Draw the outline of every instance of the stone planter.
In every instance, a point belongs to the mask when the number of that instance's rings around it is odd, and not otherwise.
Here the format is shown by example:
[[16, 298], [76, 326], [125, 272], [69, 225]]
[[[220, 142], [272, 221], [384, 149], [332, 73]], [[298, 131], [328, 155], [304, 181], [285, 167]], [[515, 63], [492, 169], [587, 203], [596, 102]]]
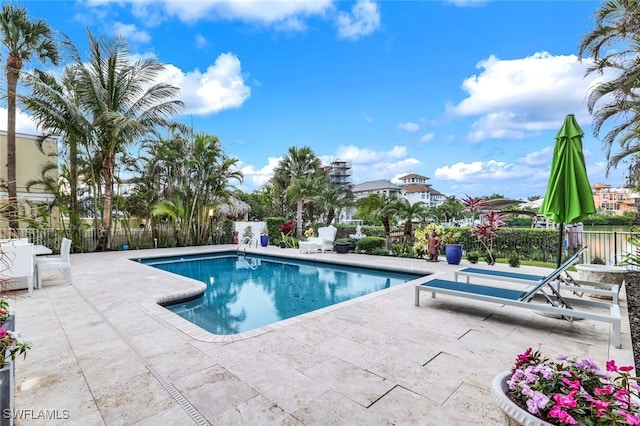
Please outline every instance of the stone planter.
[[5, 365], [4, 367], [0, 368], [0, 426], [12, 426], [14, 423], [13, 415], [14, 411], [14, 392], [15, 370], [13, 362], [9, 361]]
[[[611, 266], [598, 264], [578, 264], [575, 266], [578, 273], [578, 279], [582, 281], [594, 282], [606, 284], [617, 284], [621, 288], [624, 282], [628, 270], [624, 267]], [[609, 297], [600, 295], [590, 294], [591, 297], [612, 299]]]
[[507, 381], [511, 376], [511, 372], [507, 371], [497, 376], [494, 379], [491, 386], [491, 393], [494, 400], [498, 406], [503, 412], [508, 426], [551, 426], [551, 424], [540, 419], [519, 406], [510, 399], [507, 395], [508, 386]]
[[597, 264], [578, 264], [575, 266], [580, 280], [587, 281], [622, 285], [628, 270], [624, 267], [612, 266]]
[[335, 246], [336, 253], [347, 254], [349, 251], [351, 247], [351, 243], [349, 242], [337, 242], [336, 241]]

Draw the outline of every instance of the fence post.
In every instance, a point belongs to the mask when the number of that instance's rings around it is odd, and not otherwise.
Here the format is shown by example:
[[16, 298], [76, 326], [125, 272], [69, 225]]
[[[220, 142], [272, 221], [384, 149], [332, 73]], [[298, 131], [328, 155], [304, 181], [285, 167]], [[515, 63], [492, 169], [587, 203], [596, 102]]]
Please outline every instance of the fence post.
[[618, 262], [617, 237], [617, 231], [615, 231], [613, 232], [614, 242], [614, 264], [615, 266]]

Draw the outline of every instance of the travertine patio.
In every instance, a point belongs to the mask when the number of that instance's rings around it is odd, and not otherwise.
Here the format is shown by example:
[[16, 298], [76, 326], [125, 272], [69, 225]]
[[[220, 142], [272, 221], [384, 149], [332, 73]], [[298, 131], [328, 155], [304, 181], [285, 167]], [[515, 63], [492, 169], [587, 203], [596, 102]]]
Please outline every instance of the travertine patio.
[[[510, 368], [517, 354], [532, 346], [551, 356], [560, 353], [592, 358], [601, 365], [612, 357], [625, 366], [633, 363], [624, 291], [621, 295], [623, 322], [623, 349], [611, 347], [611, 325], [584, 320], [572, 324], [519, 309], [443, 296], [432, 299], [423, 294], [419, 308], [414, 306], [414, 286], [406, 284], [241, 336], [216, 337], [200, 330], [154, 303], [173, 294], [187, 294], [200, 289], [202, 285], [128, 260], [135, 257], [212, 251], [210, 247], [80, 254], [72, 256], [74, 286], [70, 286], [52, 272], [44, 276], [43, 287], [30, 298], [25, 290], [10, 295], [17, 314], [16, 329], [34, 340], [33, 349], [16, 365], [16, 424], [139, 425], [177, 425], [200, 424], [230, 425], [303, 424], [436, 425], [503, 424], [504, 419], [490, 397], [490, 381], [499, 373]], [[441, 272], [448, 279], [459, 266], [408, 259], [327, 253], [312, 255], [269, 247], [248, 250], [262, 253], [283, 254], [309, 259], [316, 257], [360, 264], [402, 266], [419, 271]], [[545, 273], [545, 269], [522, 267], [521, 272]], [[214, 246], [214, 250], [235, 249], [235, 246]]]

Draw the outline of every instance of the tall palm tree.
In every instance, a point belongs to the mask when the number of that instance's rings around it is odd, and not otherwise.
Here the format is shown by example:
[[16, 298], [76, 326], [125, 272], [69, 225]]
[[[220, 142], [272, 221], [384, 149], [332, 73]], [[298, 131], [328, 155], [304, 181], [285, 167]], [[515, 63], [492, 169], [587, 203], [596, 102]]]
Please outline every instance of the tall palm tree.
[[98, 40], [87, 30], [89, 45], [89, 57], [86, 62], [71, 43], [67, 42], [75, 63], [74, 68], [76, 75], [75, 88], [81, 108], [88, 114], [95, 129], [94, 150], [101, 160], [101, 173], [104, 186], [104, 197], [101, 227], [97, 249], [104, 250], [110, 248], [112, 197], [117, 156], [149, 134], [155, 132], [156, 127], [168, 124], [168, 119], [179, 111], [184, 104], [176, 98], [179, 88], [155, 81], [165, 66], [153, 58], [139, 59], [135, 60], [131, 57], [127, 43], [119, 37], [112, 41]]
[[[637, 161], [637, 155], [640, 151], [638, 140], [640, 136], [640, 96], [637, 91], [640, 87], [640, 4], [635, 0], [611, 0], [603, 3], [596, 15], [595, 29], [583, 36], [579, 46], [579, 53], [581, 58], [588, 56], [593, 59], [593, 65], [588, 68], [586, 75], [595, 74], [613, 76], [610, 80], [596, 83], [590, 90], [588, 98], [588, 108], [593, 117], [593, 133], [598, 138], [604, 123], [613, 123], [611, 129], [604, 137], [603, 144], [608, 162], [606, 171], [616, 167], [621, 160], [628, 158], [633, 162]], [[616, 140], [620, 148], [619, 152], [613, 153]]]
[[7, 51], [6, 65], [8, 122], [7, 127], [7, 173], [9, 202], [11, 206], [10, 227], [15, 229], [19, 227], [17, 215], [16, 154], [16, 101], [17, 85], [20, 73], [25, 63], [29, 63], [35, 56], [42, 63], [51, 63], [57, 66], [59, 59], [59, 52], [52, 36], [52, 31], [48, 24], [43, 20], [30, 21], [27, 12], [26, 8], [7, 3], [3, 5], [0, 14], [0, 41]]
[[[304, 146], [300, 148], [294, 146], [289, 148], [287, 155], [281, 159], [278, 165], [274, 171], [274, 180], [284, 188], [288, 188], [297, 185], [297, 181], [302, 180], [305, 176], [317, 173], [321, 164], [320, 160], [308, 146]], [[299, 239], [302, 235], [302, 206], [303, 192], [290, 190], [289, 195], [294, 198], [296, 203], [297, 233]]]
[[324, 182], [315, 174], [308, 174], [297, 179], [293, 180], [291, 184], [285, 191], [287, 198], [296, 200], [296, 207], [297, 215], [296, 220], [298, 238], [300, 238], [302, 234], [302, 225], [303, 219], [302, 215], [304, 203], [311, 200], [319, 194]]
[[68, 181], [70, 196], [70, 204], [68, 208], [71, 236], [74, 251], [82, 251], [82, 231], [79, 208], [78, 185], [78, 175], [79, 151], [81, 147], [88, 147], [92, 139], [93, 127], [89, 119], [80, 108], [79, 101], [74, 86], [75, 74], [72, 68], [67, 66], [59, 79], [54, 75], [36, 70], [33, 74], [27, 75], [25, 81], [31, 92], [28, 96], [21, 96], [21, 101], [32, 114], [33, 118], [39, 127], [46, 130], [45, 138], [49, 136], [60, 136], [63, 143], [68, 147], [69, 171]]

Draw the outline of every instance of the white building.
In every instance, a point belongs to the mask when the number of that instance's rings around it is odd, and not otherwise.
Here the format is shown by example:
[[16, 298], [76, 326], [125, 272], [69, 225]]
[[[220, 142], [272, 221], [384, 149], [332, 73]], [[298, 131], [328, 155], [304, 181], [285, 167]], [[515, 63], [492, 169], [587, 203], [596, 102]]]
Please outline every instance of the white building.
[[429, 178], [416, 174], [409, 174], [399, 178], [401, 182], [400, 186], [402, 190], [402, 196], [412, 204], [419, 202], [423, 202], [428, 207], [436, 207], [443, 204], [446, 200], [446, 196], [438, 191], [431, 187], [431, 185], [426, 183]]

